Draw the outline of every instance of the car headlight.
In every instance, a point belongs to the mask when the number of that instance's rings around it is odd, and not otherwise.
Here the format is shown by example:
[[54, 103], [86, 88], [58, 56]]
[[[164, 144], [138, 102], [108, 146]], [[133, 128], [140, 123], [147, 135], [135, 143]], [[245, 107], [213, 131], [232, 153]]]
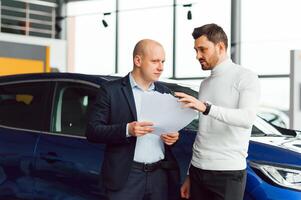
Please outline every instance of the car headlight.
[[288, 166], [275, 164], [265, 163], [254, 162], [250, 162], [250, 166], [259, 170], [270, 180], [274, 183], [283, 187], [284, 187], [301, 191], [301, 168], [299, 167]]

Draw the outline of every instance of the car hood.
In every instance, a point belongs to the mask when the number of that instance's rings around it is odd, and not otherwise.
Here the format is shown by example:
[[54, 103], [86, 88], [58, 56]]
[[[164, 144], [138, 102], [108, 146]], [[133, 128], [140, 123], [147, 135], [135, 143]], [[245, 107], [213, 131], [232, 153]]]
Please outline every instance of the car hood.
[[294, 137], [276, 136], [265, 136], [263, 137], [252, 137], [251, 140], [257, 142], [279, 147], [285, 149], [293, 151], [301, 154], [301, 137]]

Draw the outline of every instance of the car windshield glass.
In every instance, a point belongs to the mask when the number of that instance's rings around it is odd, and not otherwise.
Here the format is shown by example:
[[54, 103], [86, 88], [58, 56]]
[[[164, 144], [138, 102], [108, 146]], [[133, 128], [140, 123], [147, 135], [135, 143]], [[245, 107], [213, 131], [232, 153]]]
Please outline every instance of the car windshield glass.
[[253, 127], [252, 130], [252, 136], [282, 136], [282, 134], [275, 128], [270, 124], [259, 117], [257, 117]]

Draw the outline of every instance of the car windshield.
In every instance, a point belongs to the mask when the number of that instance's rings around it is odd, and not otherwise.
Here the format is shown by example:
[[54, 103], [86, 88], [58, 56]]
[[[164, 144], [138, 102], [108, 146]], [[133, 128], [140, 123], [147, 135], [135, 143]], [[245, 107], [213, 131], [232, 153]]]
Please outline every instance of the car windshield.
[[252, 129], [252, 136], [282, 136], [282, 133], [280, 132], [273, 126], [261, 118], [259, 117], [257, 117], [255, 121], [254, 125]]

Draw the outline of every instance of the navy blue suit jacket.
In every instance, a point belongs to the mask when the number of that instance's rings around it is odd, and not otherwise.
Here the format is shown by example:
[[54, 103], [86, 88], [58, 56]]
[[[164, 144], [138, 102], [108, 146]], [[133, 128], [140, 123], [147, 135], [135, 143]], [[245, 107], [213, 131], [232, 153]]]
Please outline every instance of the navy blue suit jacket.
[[[117, 80], [111, 81], [101, 85], [94, 107], [91, 112], [90, 120], [87, 126], [86, 135], [88, 140], [92, 142], [105, 143], [106, 147], [104, 156], [104, 160], [102, 168], [103, 182], [105, 187], [112, 190], [117, 190], [123, 187], [129, 174], [133, 160], [136, 142], [136, 137], [126, 137], [126, 124], [133, 121], [137, 121], [137, 117], [133, 93], [132, 90], [129, 79], [129, 74], [127, 76]], [[175, 170], [170, 170], [169, 183], [170, 184], [174, 185], [179, 180], [179, 175], [178, 166]], [[165, 145], [165, 159], [175, 164], [176, 162], [171, 152], [170, 146]], [[169, 89], [161, 84], [155, 82], [155, 90], [161, 93], [170, 93]]]

